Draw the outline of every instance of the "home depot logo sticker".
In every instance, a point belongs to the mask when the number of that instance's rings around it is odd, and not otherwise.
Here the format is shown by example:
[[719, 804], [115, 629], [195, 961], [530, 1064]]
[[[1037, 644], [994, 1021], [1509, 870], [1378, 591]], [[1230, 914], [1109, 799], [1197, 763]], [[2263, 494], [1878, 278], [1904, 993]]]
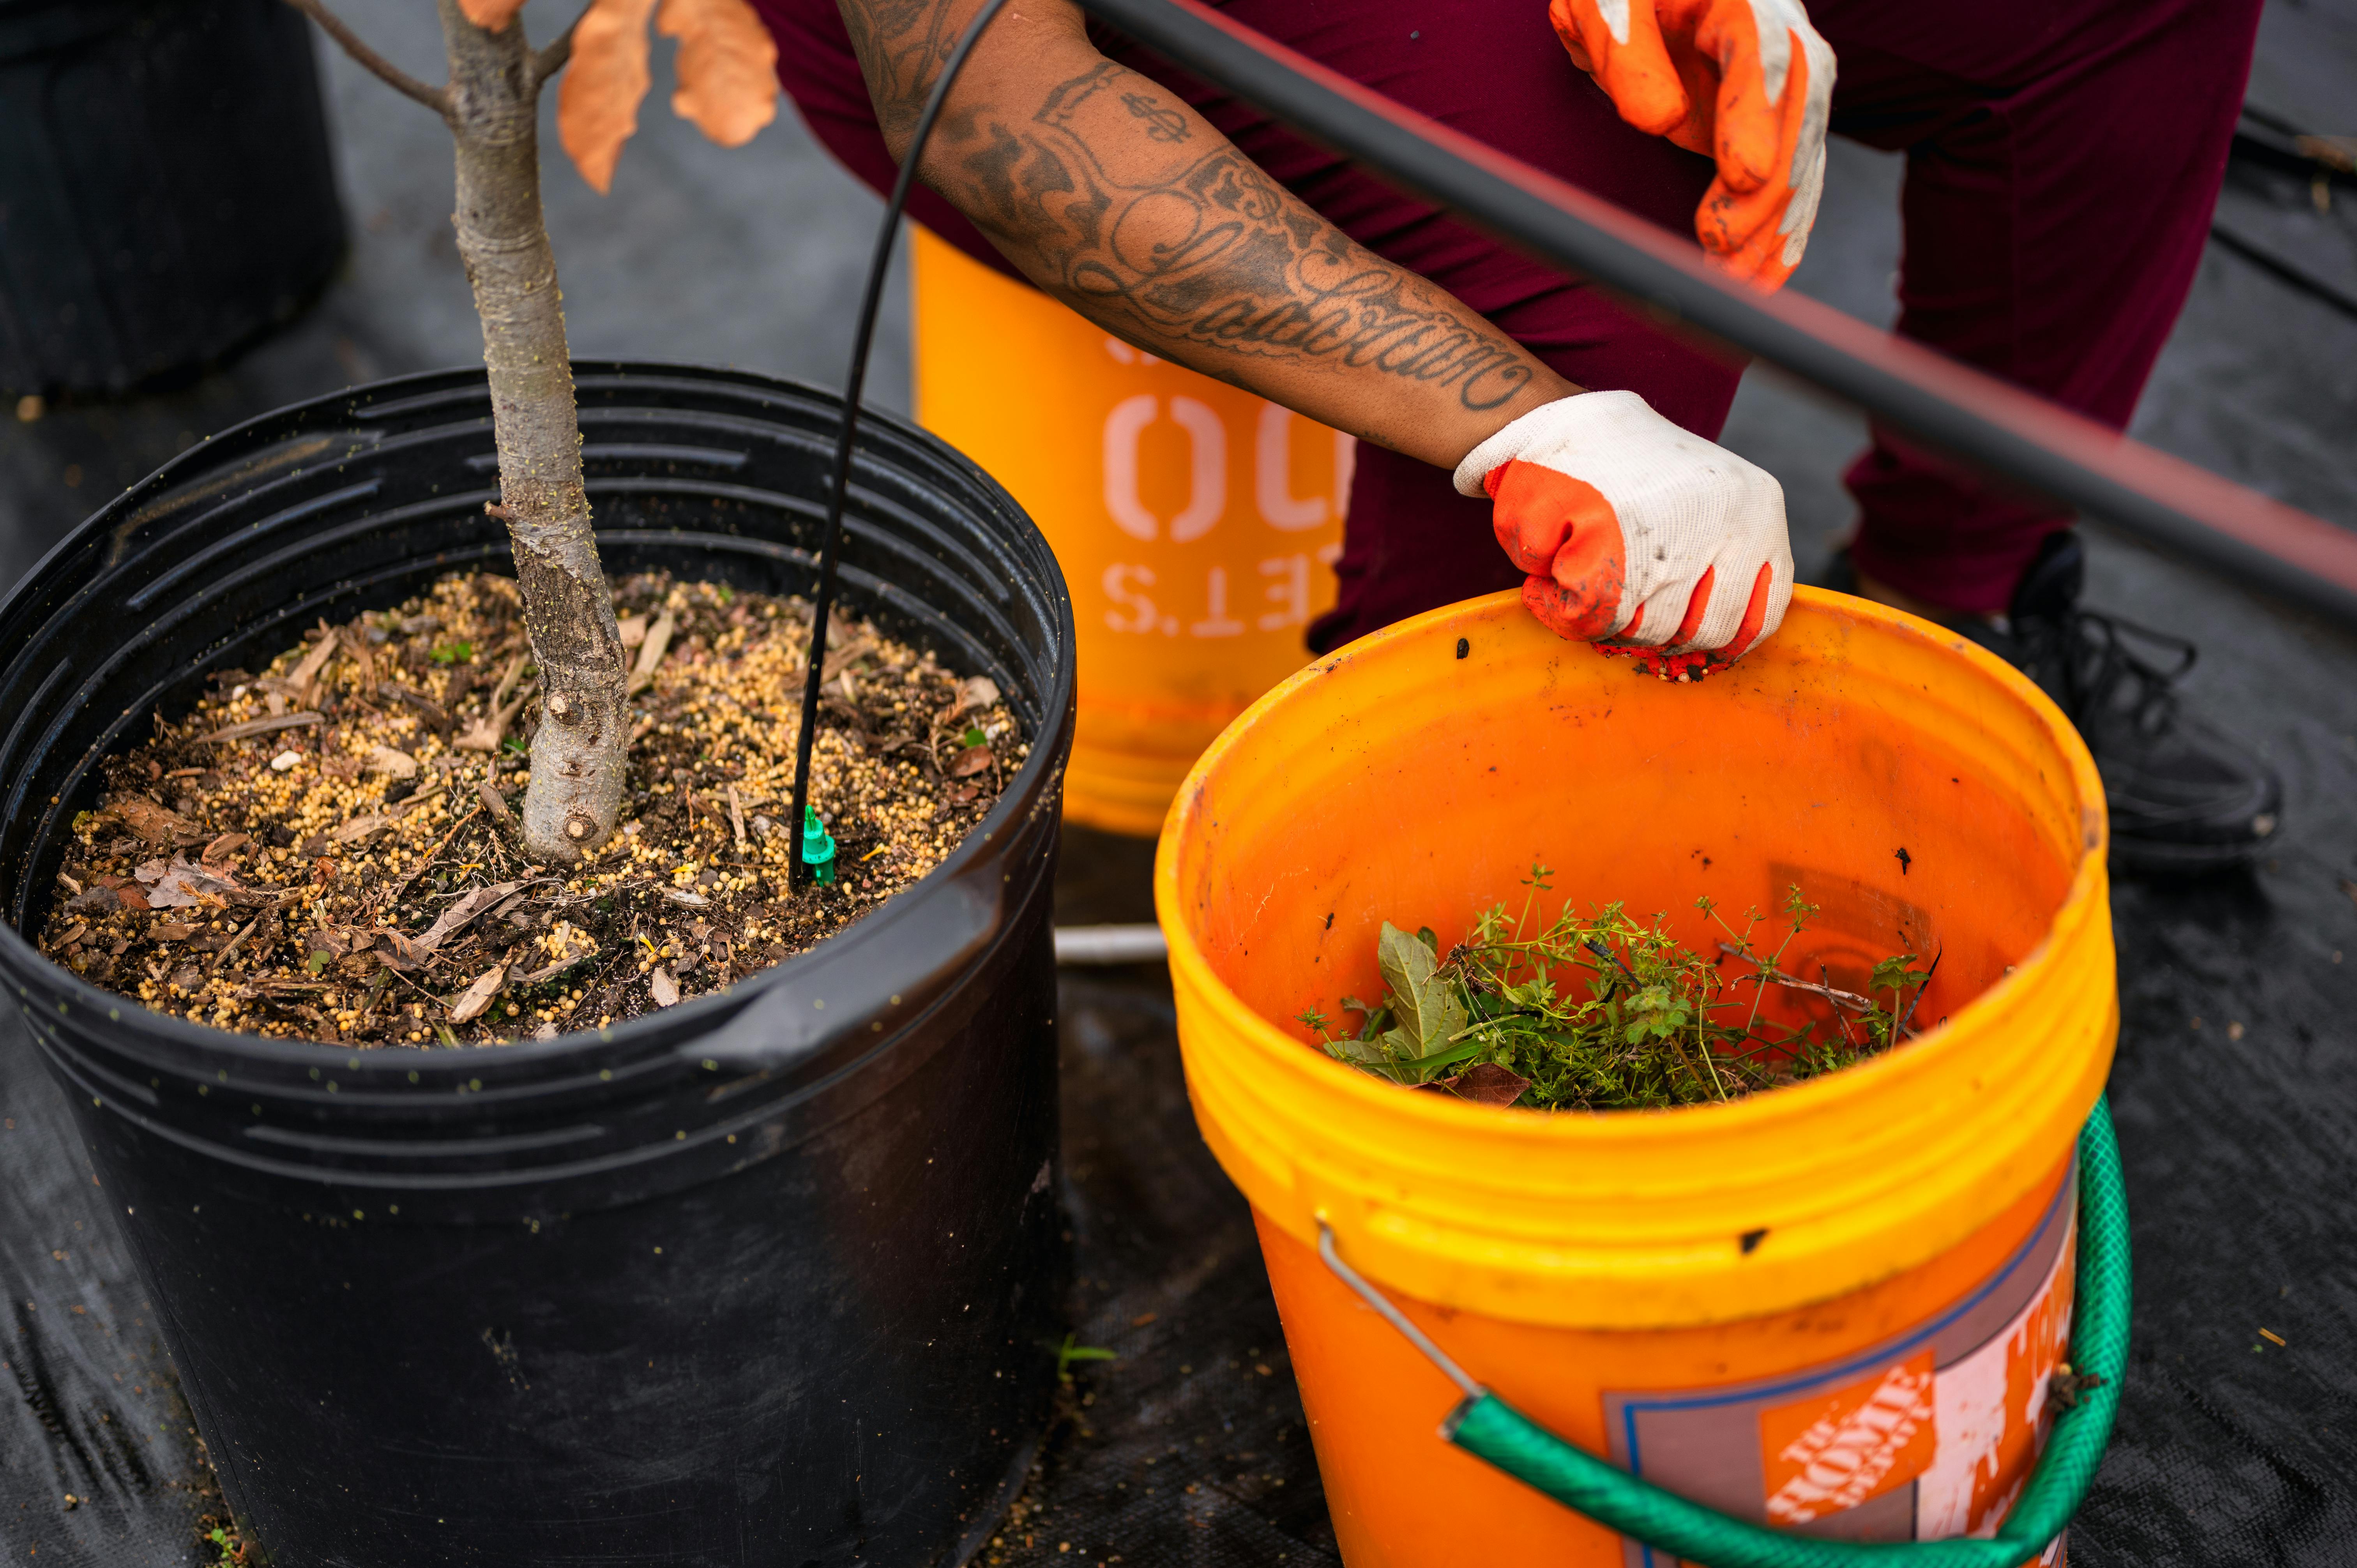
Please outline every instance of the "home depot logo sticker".
[[[1612, 1460], [1625, 1468], [1713, 1509], [1824, 1539], [1864, 1541], [1992, 1535], [2023, 1487], [2045, 1441], [2049, 1381], [2070, 1337], [2075, 1261], [2075, 1170], [2068, 1167], [2033, 1233], [1986, 1278], [1932, 1317], [1840, 1359], [1765, 1379], [1702, 1388], [1607, 1391], [1604, 1402]], [[1626, 1568], [1670, 1568], [1673, 1559], [1624, 1537]], [[2050, 1566], [2062, 1558], [2059, 1542], [2037, 1561]]]
[[1766, 1513], [1772, 1522], [1788, 1525], [1807, 1522], [1832, 1512], [1852, 1509], [1913, 1480], [1931, 1466], [1937, 1445], [1932, 1352], [1927, 1348], [1904, 1361], [1831, 1393], [1767, 1409], [1760, 1416], [1761, 1449], [1765, 1457]]

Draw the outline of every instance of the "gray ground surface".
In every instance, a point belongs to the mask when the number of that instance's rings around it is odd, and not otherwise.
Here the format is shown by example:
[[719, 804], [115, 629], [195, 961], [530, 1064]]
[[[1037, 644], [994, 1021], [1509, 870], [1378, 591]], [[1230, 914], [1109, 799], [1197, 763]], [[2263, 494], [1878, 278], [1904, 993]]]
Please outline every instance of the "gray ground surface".
[[[2202, 642], [2190, 699], [2276, 760], [2290, 792], [2279, 848], [2248, 875], [2117, 890], [2124, 1028], [2115, 1090], [2139, 1244], [2137, 1351], [2118, 1439], [2072, 1547], [2083, 1563], [2342, 1563], [2357, 1553], [2350, 1412], [2357, 1407], [2357, 1232], [2345, 1177], [2357, 1147], [2356, 988], [2341, 958], [2357, 931], [2357, 641], [2121, 539], [2097, 534], [2092, 600]], [[1330, 1563], [1331, 1538], [1244, 1211], [1192, 1133], [1177, 1072], [1167, 986], [1152, 973], [1103, 971], [1068, 979], [1063, 1004], [1071, 1173], [1081, 1249], [1080, 1338], [1122, 1352], [1082, 1379], [1092, 1402], [1049, 1446], [1025, 1561]], [[18, 1396], [0, 1409], [0, 1552], [91, 1568], [158, 1568], [195, 1562], [192, 1445], [136, 1288], [49, 1086], [12, 1019], [0, 1047], [0, 1285], [6, 1286], [5, 1368]], [[790, 113], [747, 149], [720, 151], [669, 114], [660, 84], [607, 199], [552, 157], [548, 195], [577, 354], [707, 360], [837, 382], [877, 204], [820, 154]], [[316, 310], [233, 364], [178, 392], [0, 424], [0, 582], [12, 581], [94, 505], [205, 432], [283, 403], [386, 374], [469, 360], [478, 344], [447, 225], [449, 156], [432, 119], [334, 58], [326, 62], [354, 251]], [[2357, 324], [2214, 245], [2135, 424], [2140, 437], [2343, 523], [2357, 527]], [[1804, 572], [1820, 563], [1848, 521], [1837, 474], [1862, 440], [1862, 422], [1755, 370], [1726, 439], [1785, 481]], [[1841, 145], [1801, 288], [1870, 320], [1889, 317], [1900, 160]], [[2357, 288], [2357, 192], [2319, 213], [2300, 179], [2238, 166], [2220, 221], [2346, 289]], [[2357, 78], [2357, 24], [2340, 7], [2276, 4], [2253, 93], [2288, 113], [2343, 116]], [[1065, 918], [1145, 918], [1146, 846], [1076, 832], [1066, 849]], [[436, 70], [430, 9], [414, 0], [351, 0], [347, 13], [414, 70]], [[906, 309], [893, 306], [870, 383], [888, 408], [906, 400]]]

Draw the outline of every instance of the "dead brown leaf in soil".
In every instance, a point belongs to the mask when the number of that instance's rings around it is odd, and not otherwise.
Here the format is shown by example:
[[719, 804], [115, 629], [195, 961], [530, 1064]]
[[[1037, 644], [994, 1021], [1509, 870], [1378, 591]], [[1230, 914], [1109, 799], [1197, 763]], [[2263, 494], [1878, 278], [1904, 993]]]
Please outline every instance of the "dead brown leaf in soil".
[[417, 940], [418, 946], [430, 950], [436, 949], [486, 911], [522, 886], [519, 881], [495, 885], [470, 892], [447, 908]]
[[225, 874], [218, 874], [188, 862], [184, 855], [176, 855], [168, 864], [158, 859], [138, 866], [135, 874], [139, 881], [147, 885], [145, 902], [148, 908], [225, 908], [231, 902], [252, 902], [267, 897], [244, 887]]
[[488, 1011], [504, 983], [507, 972], [505, 967], [495, 965], [476, 977], [461, 993], [452, 1000], [449, 1009], [449, 1021], [456, 1026], [469, 1023]]
[[196, 823], [142, 794], [114, 797], [103, 809], [102, 814], [112, 818], [151, 844], [165, 845], [201, 836]]
[[323, 723], [322, 715], [316, 712], [301, 711], [231, 725], [201, 737], [203, 744], [221, 744], [253, 737], [291, 728], [310, 726]]

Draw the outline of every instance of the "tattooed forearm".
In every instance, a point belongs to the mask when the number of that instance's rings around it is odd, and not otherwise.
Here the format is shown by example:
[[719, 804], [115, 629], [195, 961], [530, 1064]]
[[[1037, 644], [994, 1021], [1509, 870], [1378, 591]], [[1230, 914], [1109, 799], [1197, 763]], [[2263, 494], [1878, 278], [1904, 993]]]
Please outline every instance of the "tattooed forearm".
[[[1116, 333], [1208, 372], [1278, 395], [1343, 371], [1397, 390], [1363, 400], [1346, 389], [1330, 394], [1339, 414], [1362, 401], [1394, 407], [1409, 385], [1440, 391], [1464, 417], [1501, 410], [1534, 390], [1556, 396], [1565, 385], [1501, 333], [1440, 288], [1367, 251], [1291, 195], [1157, 83], [1082, 48], [1033, 49], [960, 87], [924, 152], [923, 175], [1036, 281]], [[944, 0], [842, 0], [880, 116], [898, 154], [937, 62], [954, 40]]]
[[[1467, 409], [1491, 410], [1508, 403], [1532, 380], [1533, 365], [1519, 347], [1422, 280], [1367, 252], [1298, 201], [1224, 140], [1190, 159], [1191, 126], [1152, 82], [1108, 61], [1053, 88], [1028, 123], [1016, 124], [985, 111], [960, 116], [933, 167], [962, 184], [975, 218], [1017, 255], [1029, 252], [1064, 293], [1146, 338], [1198, 343], [1227, 352], [1329, 362], [1454, 388]], [[1178, 158], [1115, 178], [1094, 145], [1112, 114], [1145, 128], [1147, 139]]]
[[1417, 298], [1417, 280], [1362, 250], [1326, 224], [1302, 222], [1262, 174], [1231, 148], [1191, 168], [1171, 189], [1184, 194], [1191, 230], [1186, 242], [1123, 253], [1117, 222], [1113, 247], [1068, 247], [1057, 257], [1068, 291], [1103, 307], [1116, 307], [1142, 328], [1236, 353], [1296, 356], [1453, 387], [1469, 410], [1502, 407], [1530, 381], [1532, 371], [1522, 350], [1486, 324]]
[[912, 134], [934, 74], [954, 45], [957, 34], [948, 6], [940, 0], [843, 0], [840, 8], [883, 133], [893, 142]]

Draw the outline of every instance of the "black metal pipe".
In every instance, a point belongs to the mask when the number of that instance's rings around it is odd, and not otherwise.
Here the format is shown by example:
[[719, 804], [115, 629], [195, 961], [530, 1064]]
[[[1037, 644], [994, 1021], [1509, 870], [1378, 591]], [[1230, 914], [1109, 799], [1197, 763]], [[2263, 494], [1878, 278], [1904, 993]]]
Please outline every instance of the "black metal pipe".
[[1915, 439], [2246, 583], [2357, 627], [2357, 535], [2137, 443], [2092, 421], [1800, 295], [1766, 295], [1710, 268], [1694, 244], [1403, 107], [1191, 0], [1077, 0], [1092, 16], [1173, 61], [1536, 257], [1588, 277], [1631, 300], [1666, 327], [1697, 332], [1769, 361]]

